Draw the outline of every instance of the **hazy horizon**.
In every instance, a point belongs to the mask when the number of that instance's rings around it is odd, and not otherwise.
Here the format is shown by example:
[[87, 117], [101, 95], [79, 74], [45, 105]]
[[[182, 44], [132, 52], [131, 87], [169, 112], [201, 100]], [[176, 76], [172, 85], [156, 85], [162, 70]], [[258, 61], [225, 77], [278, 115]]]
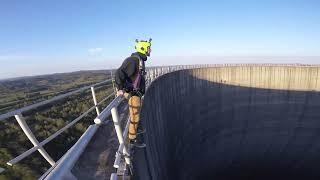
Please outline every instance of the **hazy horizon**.
[[[204, 64], [239, 64], [243, 63], [258, 64], [268, 63], [273, 64], [311, 64], [320, 65], [320, 56], [295, 56], [297, 57], [289, 56], [239, 56], [235, 57], [231, 56], [206, 56], [188, 57], [179, 56], [175, 57], [168, 57], [164, 58], [160, 61], [157, 61], [157, 57], [147, 60], [146, 65], [151, 67], [152, 66], [178, 65]], [[25, 69], [25, 74], [19, 75], [5, 76], [6, 74], [0, 71], [0, 80], [2, 80], [18, 78], [34, 76], [49, 75], [63, 73], [70, 73], [80, 71], [103, 70], [116, 69], [117, 65], [112, 66], [108, 66], [104, 65], [105, 61], [101, 61], [100, 64], [95, 64], [94, 66], [90, 66], [90, 61], [87, 65], [83, 64], [84, 67], [78, 66], [74, 66], [73, 68], [65, 69], [61, 69], [61, 66], [58, 66], [54, 69], [51, 64], [46, 66], [44, 64], [40, 65], [43, 71], [39, 71], [39, 69], [35, 72], [33, 71], [34, 67], [29, 69]], [[178, 62], [183, 62], [181, 63], [175, 63], [175, 60], [180, 58], [184, 61], [179, 60]], [[198, 61], [199, 58], [202, 61]], [[162, 64], [164, 62], [167, 64]], [[49, 69], [50, 71], [46, 71]]]

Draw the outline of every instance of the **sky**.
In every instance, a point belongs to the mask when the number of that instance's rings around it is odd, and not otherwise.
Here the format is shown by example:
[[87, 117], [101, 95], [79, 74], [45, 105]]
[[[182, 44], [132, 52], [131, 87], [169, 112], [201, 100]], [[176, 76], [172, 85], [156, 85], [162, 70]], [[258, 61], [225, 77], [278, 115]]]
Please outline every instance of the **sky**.
[[0, 7], [0, 79], [15, 77], [82, 70], [117, 68], [127, 56], [134, 52], [134, 45], [135, 39], [147, 39], [152, 38], [152, 54], [147, 62], [148, 66], [183, 64], [245, 63], [303, 63], [320, 64], [320, 1], [316, 0], [245, 0], [171, 1], [109, 0], [37, 0], [30, 0], [26, 1], [18, 0], [1, 0]]

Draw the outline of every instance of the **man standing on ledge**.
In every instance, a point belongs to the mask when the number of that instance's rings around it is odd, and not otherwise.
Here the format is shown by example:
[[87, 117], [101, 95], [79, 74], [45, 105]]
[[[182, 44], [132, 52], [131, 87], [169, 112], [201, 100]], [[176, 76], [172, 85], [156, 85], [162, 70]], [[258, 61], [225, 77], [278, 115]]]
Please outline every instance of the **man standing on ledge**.
[[[145, 73], [146, 75], [145, 66], [145, 62], [150, 55], [151, 51], [151, 39], [148, 40], [150, 41], [136, 40], [135, 48], [136, 52], [131, 55], [130, 57], [126, 58], [122, 64], [117, 70], [115, 74], [115, 82], [118, 90], [117, 92], [117, 96], [124, 96], [128, 99], [130, 120], [129, 129], [129, 137], [130, 143], [137, 147], [145, 147], [145, 144], [137, 142], [137, 137], [137, 130], [140, 116], [141, 98], [145, 92]], [[144, 132], [138, 132], [139, 134]]]

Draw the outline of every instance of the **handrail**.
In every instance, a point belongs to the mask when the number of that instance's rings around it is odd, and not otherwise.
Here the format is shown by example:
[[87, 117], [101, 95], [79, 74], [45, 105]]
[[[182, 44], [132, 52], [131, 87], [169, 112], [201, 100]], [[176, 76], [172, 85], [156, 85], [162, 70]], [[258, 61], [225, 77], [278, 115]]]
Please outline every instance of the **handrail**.
[[83, 87], [74, 91], [69, 92], [65, 94], [59, 95], [47, 100], [31, 105], [25, 107], [12, 111], [8, 112], [4, 114], [0, 115], [0, 121], [2, 121], [6, 119], [15, 115], [20, 114], [27, 111], [34, 109], [47, 104], [60, 100], [77, 93], [80, 92], [84, 91], [91, 88], [91, 87], [96, 86], [109, 82], [111, 82], [111, 79], [109, 79], [95, 84]]
[[15, 164], [23, 159], [37, 150], [42, 147], [49, 142], [55, 138], [63, 132], [72, 126], [80, 120], [89, 113], [95, 109], [95, 106], [92, 107], [80, 116], [59, 130], [57, 131], [53, 134], [37, 145], [32, 148], [31, 148], [20, 155], [13, 159], [8, 162], [6, 163], [11, 166]]
[[[20, 126], [25, 134], [32, 143], [34, 147], [28, 150], [11, 160], [6, 163], [11, 166], [17, 163], [34, 152], [38, 150], [40, 153], [47, 161], [51, 166], [50, 170], [54, 169], [56, 163], [45, 150], [43, 146], [55, 138], [69, 128], [79, 121], [88, 114], [96, 108], [97, 114], [99, 110], [98, 106], [111, 97], [114, 94], [111, 94], [97, 103], [96, 96], [94, 91], [94, 87], [104, 84], [112, 81], [109, 79], [104, 81], [88, 86], [83, 87], [79, 89], [66, 93], [38, 103], [24, 107], [14, 111], [9, 112], [0, 116], [0, 121], [5, 119], [11, 116], [14, 116]], [[22, 112], [25, 112], [53, 102], [57, 101], [77, 93], [82, 92], [88, 90], [86, 89], [91, 89], [92, 95], [94, 101], [94, 105], [85, 112], [75, 119], [70, 122], [62, 128], [44, 140], [40, 143], [34, 135], [25, 121]]]
[[[73, 120], [62, 128], [44, 140], [40, 143], [21, 154], [8, 162], [6, 163], [11, 166], [17, 163], [34, 152], [41, 148], [46, 144], [55, 138], [69, 128], [79, 121], [84, 117], [95, 109], [97, 108], [97, 106], [101, 104], [112, 96], [114, 95], [112, 94], [111, 94], [105, 98], [98, 103], [94, 106], [93, 106], [85, 112], [75, 119]], [[94, 95], [93, 97], [95, 97]]]
[[98, 115], [100, 116], [97, 116], [94, 120], [94, 121], [96, 124], [100, 124], [104, 122], [105, 121], [107, 117], [111, 115], [111, 109], [118, 106], [124, 98], [125, 97], [119, 96], [118, 96]]

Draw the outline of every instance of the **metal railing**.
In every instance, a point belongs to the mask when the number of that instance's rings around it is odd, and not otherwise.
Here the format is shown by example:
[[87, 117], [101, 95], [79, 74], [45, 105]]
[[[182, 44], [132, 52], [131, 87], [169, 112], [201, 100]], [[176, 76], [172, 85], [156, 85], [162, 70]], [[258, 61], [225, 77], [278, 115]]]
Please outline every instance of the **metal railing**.
[[90, 87], [94, 87], [113, 81], [110, 79], [107, 80], [102, 82], [100, 82], [90, 86], [86, 86], [74, 91], [66, 93], [66, 94], [59, 95], [52, 98], [35, 104], [21, 108], [17, 110], [13, 111], [11, 111], [7, 113], [0, 115], [0, 121], [4, 121], [6, 119], [15, 115], [35, 109], [41, 106], [47, 105], [48, 104], [52, 104], [52, 103], [60, 100], [75, 94], [81, 92], [85, 91], [86, 90], [92, 88]]
[[[127, 146], [125, 143], [127, 138], [129, 126], [129, 118], [125, 124], [126, 124], [124, 131], [121, 129], [119, 115], [117, 108], [124, 98], [125, 97], [117, 97], [100, 113], [99, 109], [96, 108], [97, 116], [94, 120], [95, 124], [90, 126], [73, 147], [57, 162], [55, 166], [49, 169], [40, 179], [48, 179], [48, 180], [68, 178], [75, 178], [70, 171], [77, 160], [97, 130], [100, 124], [104, 124], [107, 122], [107, 118], [111, 115], [119, 143], [118, 152], [117, 150], [115, 159], [114, 166], [118, 171], [123, 173], [116, 175], [123, 175], [128, 170], [127, 167], [131, 167], [131, 163], [130, 154]], [[148, 68], [147, 71], [147, 77], [146, 75], [147, 86], [155, 79], [160, 76], [167, 73], [178, 70], [191, 68], [195, 68], [195, 66], [169, 66], [165, 67]], [[95, 93], [93, 88], [91, 88], [94, 102], [95, 106], [87, 111], [91, 111], [98, 105], [95, 98]], [[113, 173], [112, 177], [116, 177]]]
[[[130, 167], [131, 163], [129, 151], [125, 143], [128, 133], [129, 119], [126, 123], [124, 130], [120, 127], [119, 116], [117, 108], [124, 98], [122, 97], [116, 97], [105, 109], [100, 112], [99, 106], [113, 95], [112, 93], [99, 102], [97, 102], [95, 91], [95, 87], [111, 82], [113, 81], [110, 79], [90, 86], [84, 87], [74, 91], [54, 97], [48, 100], [25, 107], [0, 115], [0, 121], [3, 121], [8, 118], [14, 116], [19, 125], [25, 134], [32, 143], [34, 147], [33, 147], [6, 163], [11, 166], [17, 163], [34, 152], [39, 151], [40, 153], [52, 167], [44, 174], [39, 179], [57, 179], [65, 177], [70, 178], [74, 178], [70, 171], [77, 160], [88, 144], [100, 125], [107, 122], [107, 117], [111, 115], [113, 120], [116, 132], [119, 142], [119, 146], [115, 156], [114, 166], [117, 170], [118, 173], [114, 173], [110, 176], [113, 180], [127, 170], [126, 167]], [[22, 113], [32, 110], [45, 105], [51, 104], [70, 96], [87, 90], [91, 89], [94, 105], [89, 109], [78, 117], [56, 132], [41, 142], [38, 141], [25, 121]], [[95, 124], [89, 126], [82, 136], [78, 140], [63, 156], [58, 162], [55, 162], [45, 150], [43, 146], [52, 140], [79, 121], [93, 110], [96, 111], [97, 116], [94, 120]], [[160, 76], [177, 70], [198, 68], [211, 67], [240, 66], [254, 66], [258, 65], [265, 66], [313, 66], [311, 65], [281, 64], [212, 64], [214, 65], [205, 64], [203, 65], [191, 65], [152, 67], [147, 69], [146, 82], [147, 88], [153, 80]]]
[[[39, 151], [46, 161], [53, 167], [57, 164], [46, 151], [43, 146], [55, 138], [62, 133], [75, 124], [88, 114], [95, 109], [98, 114], [99, 111], [98, 106], [100, 105], [112, 96], [114, 94], [109, 95], [98, 103], [97, 104], [94, 88], [111, 82], [111, 78], [102, 82], [97, 83], [92, 85], [83, 87], [81, 88], [52, 98], [35, 104], [21, 108], [17, 110], [13, 111], [0, 115], [0, 121], [3, 121], [10, 117], [14, 117], [25, 134], [29, 140], [30, 140], [34, 147], [33, 147], [7, 162], [8, 165], [12, 166], [22, 160], [36, 151]], [[23, 116], [22, 113], [41, 107], [47, 105], [52, 104], [58, 101], [76, 94], [78, 93], [82, 93], [91, 88], [94, 104], [91, 108], [72, 121], [56, 132], [41, 142], [39, 142], [33, 133], [30, 129]]]

